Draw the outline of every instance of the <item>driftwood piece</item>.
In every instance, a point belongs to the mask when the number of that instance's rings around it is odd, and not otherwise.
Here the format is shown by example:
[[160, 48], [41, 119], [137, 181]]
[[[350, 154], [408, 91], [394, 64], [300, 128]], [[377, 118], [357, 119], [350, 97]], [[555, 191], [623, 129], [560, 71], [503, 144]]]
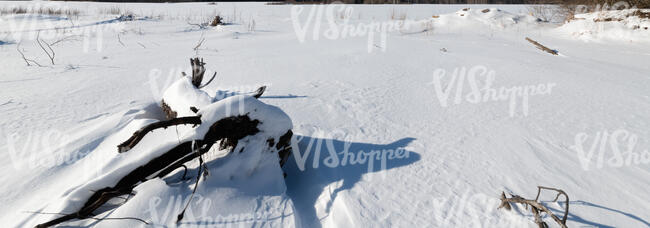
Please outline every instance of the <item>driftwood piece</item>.
[[176, 118], [164, 121], [157, 122], [150, 124], [135, 132], [133, 134], [129, 139], [119, 145], [118, 146], [118, 152], [121, 153], [126, 152], [135, 146], [139, 142], [143, 139], [146, 134], [156, 129], [162, 128], [166, 128], [171, 126], [182, 125], [191, 125], [196, 126], [202, 123], [199, 115], [192, 117], [186, 117]]
[[205, 70], [203, 59], [195, 58], [191, 58], [190, 61], [192, 69], [192, 80], [191, 80], [194, 87], [198, 89], [199, 88], [204, 76]]
[[253, 96], [253, 97], [258, 98], [260, 98], [265, 91], [266, 90], [266, 86], [261, 86], [263, 87], [258, 88], [255, 92]]
[[551, 49], [539, 43], [538, 42], [527, 37], [525, 39], [529, 42], [536, 46], [539, 49], [546, 52], [551, 54], [554, 55], [558, 55], [558, 51], [556, 50]]
[[225, 118], [218, 121], [210, 127], [203, 139], [185, 142], [178, 145], [169, 151], [153, 159], [132, 171], [123, 177], [112, 187], [108, 187], [95, 191], [93, 195], [89, 198], [81, 209], [74, 213], [68, 214], [50, 221], [37, 225], [38, 228], [53, 226], [74, 219], [84, 219], [92, 217], [94, 211], [111, 199], [126, 194], [131, 194], [133, 189], [139, 184], [153, 178], [162, 177], [177, 169], [182, 167], [184, 163], [202, 155], [210, 150], [215, 143], [221, 141], [220, 147], [230, 147], [230, 151], [235, 148], [239, 140], [249, 135], [255, 134], [259, 131], [257, 127], [260, 121], [251, 119], [246, 115]]
[[[539, 228], [546, 228], [549, 226], [541, 219], [541, 213], [543, 212], [550, 216], [558, 225], [563, 228], [567, 228], [566, 223], [569, 211], [569, 197], [564, 191], [559, 189], [540, 186], [538, 186], [538, 192], [535, 200], [529, 200], [524, 198], [517, 195], [512, 195], [509, 199], [503, 191], [500, 198], [501, 203], [497, 209], [504, 208], [507, 210], [511, 210], [511, 206], [510, 203], [517, 203], [526, 205], [531, 207], [531, 211], [535, 218], [535, 222]], [[564, 195], [566, 200], [565, 205], [564, 217], [560, 219], [554, 214], [545, 206], [538, 201], [541, 191], [542, 190], [550, 190], [557, 191], [558, 193], [553, 201], [553, 203], [557, 201], [560, 195]]]

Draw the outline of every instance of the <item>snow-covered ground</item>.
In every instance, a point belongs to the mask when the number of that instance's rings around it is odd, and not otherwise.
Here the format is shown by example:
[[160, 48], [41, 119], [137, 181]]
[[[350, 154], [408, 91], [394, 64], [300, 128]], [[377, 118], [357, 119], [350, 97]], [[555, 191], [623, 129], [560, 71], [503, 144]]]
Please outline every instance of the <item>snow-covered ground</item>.
[[[47, 213], [71, 213], [97, 188], [152, 154], [158, 153], [193, 135], [191, 126], [156, 131], [142, 141], [144, 147], [119, 155], [115, 146], [140, 127], [162, 118], [158, 107], [166, 88], [181, 77], [181, 71], [190, 72], [188, 58], [198, 56], [204, 58], [210, 77], [215, 70], [217, 79], [204, 89], [209, 96], [220, 98], [253, 91], [263, 84], [269, 87], [259, 101], [279, 107], [291, 120], [294, 134], [292, 155], [280, 172], [279, 165], [265, 154], [224, 158], [218, 153], [208, 159], [210, 174], [199, 186], [182, 226], [365, 227], [535, 227], [533, 215], [521, 206], [512, 211], [496, 210], [502, 190], [533, 199], [538, 185], [561, 188], [570, 195], [569, 227], [650, 227], [650, 32], [647, 19], [633, 18], [595, 22], [597, 18], [621, 17], [622, 12], [580, 16], [569, 24], [541, 23], [522, 5], [270, 5], [262, 3], [205, 3], [155, 4], [0, 2], [0, 10], [20, 6], [41, 6], [79, 10], [79, 16], [0, 14], [0, 189], [0, 227], [30, 227], [61, 215]], [[136, 217], [152, 223], [147, 225], [135, 220], [72, 221], [61, 226], [146, 227], [174, 226], [177, 215], [193, 190], [194, 181], [179, 181], [182, 170], [166, 178], [148, 181], [135, 188], [136, 194], [115, 210], [103, 209], [97, 218]], [[542, 194], [543, 202], [561, 216], [565, 199], [553, 203], [554, 194]], [[219, 13], [228, 24], [203, 29], [196, 25], [207, 21]], [[559, 52], [557, 56], [540, 51], [524, 38], [528, 37]], [[37, 43], [37, 38], [52, 45], [54, 65]], [[110, 10], [134, 13], [134, 21], [117, 20]], [[192, 163], [187, 175], [196, 175], [196, 164]], [[34, 62], [28, 66], [18, 50]]]

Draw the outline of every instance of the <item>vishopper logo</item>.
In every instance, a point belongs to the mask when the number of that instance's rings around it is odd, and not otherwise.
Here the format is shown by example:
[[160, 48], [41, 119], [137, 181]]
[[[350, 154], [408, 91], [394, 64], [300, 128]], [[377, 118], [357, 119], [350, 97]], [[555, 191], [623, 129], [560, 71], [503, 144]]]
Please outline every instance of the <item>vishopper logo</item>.
[[[529, 102], [531, 96], [548, 95], [556, 85], [556, 83], [544, 83], [533, 85], [506, 87], [501, 87], [495, 88], [494, 84], [496, 80], [495, 71], [491, 70], [484, 66], [475, 66], [468, 69], [465, 67], [455, 68], [449, 78], [445, 69], [437, 69], [434, 71], [432, 81], [427, 84], [433, 86], [438, 100], [442, 107], [448, 107], [450, 104], [450, 97], [454, 88], [453, 100], [451, 104], [456, 105], [466, 102], [473, 104], [489, 102], [509, 101], [509, 114], [512, 118], [517, 114], [518, 103], [521, 107], [521, 112], [523, 116], [528, 116], [530, 107]], [[469, 86], [468, 90], [464, 89]]]
[[637, 9], [637, 7], [625, 1], [620, 1], [610, 5], [606, 2], [603, 2], [602, 5], [599, 3], [595, 5], [578, 5], [575, 7], [574, 14], [581, 14], [593, 12], [601, 12], [617, 10]]
[[175, 224], [181, 227], [230, 227], [251, 226], [255, 224], [265, 224], [282, 217], [287, 214], [278, 208], [269, 207], [265, 210], [246, 213], [215, 214], [216, 208], [217, 207], [222, 208], [223, 205], [216, 205], [211, 199], [200, 194], [196, 194], [192, 197], [188, 196], [178, 195], [163, 199], [159, 197], [152, 197], [148, 203], [148, 207], [144, 212], [149, 218], [153, 227], [170, 227], [166, 224], [174, 223], [177, 219], [177, 216], [185, 207], [190, 199], [192, 200], [185, 211], [183, 219], [180, 224]]
[[[318, 129], [310, 136], [305, 136], [293, 135], [291, 140], [292, 150], [292, 154], [299, 170], [304, 172], [308, 164], [308, 158], [312, 157], [311, 165], [314, 169], [319, 168], [321, 163], [325, 166], [331, 168], [350, 166], [367, 166], [367, 173], [386, 170], [389, 160], [408, 159], [413, 148], [409, 147], [400, 147], [376, 149], [368, 149], [350, 150], [353, 143], [349, 140], [345, 140], [341, 143], [335, 143], [334, 138], [338, 135], [346, 135], [341, 131], [326, 132]], [[381, 175], [385, 175], [384, 171]]]
[[[219, 83], [219, 77], [217, 74], [210, 84], [211, 88], [196, 88], [188, 81], [191, 76], [192, 68], [170, 68], [167, 74], [163, 73], [163, 70], [157, 69], [150, 70], [148, 77], [148, 83], [154, 100], [159, 103], [163, 101], [175, 111], [180, 113], [184, 112], [187, 113], [193, 107], [199, 110], [205, 106], [222, 100], [226, 98], [241, 95], [254, 95], [259, 92], [262, 86], [271, 87], [272, 83], [264, 83], [252, 85], [240, 85], [232, 86], [224, 85]], [[236, 99], [230, 99], [225, 102], [225, 114], [228, 116], [235, 114], [245, 114], [245, 96], [241, 96]], [[217, 72], [206, 70], [203, 80], [202, 85], [206, 85]], [[187, 108], [187, 110], [175, 110], [174, 104]], [[262, 92], [267, 88], [265, 87]]]
[[[11, 133], [4, 133], [0, 130], [0, 135], [7, 139], [4, 146], [6, 150], [0, 150], [0, 153], [4, 153], [8, 154], [14, 169], [19, 170], [41, 168], [47, 169], [59, 166], [73, 164], [84, 157], [92, 151], [80, 150], [72, 151], [67, 147], [72, 138], [70, 135], [58, 130], [49, 130], [42, 132], [29, 132], [25, 134]], [[97, 167], [86, 167], [90, 170], [97, 170]]]
[[[12, 42], [25, 44], [21, 47], [26, 47], [26, 41], [38, 41], [47, 43], [49, 46], [53, 46], [64, 41], [79, 40], [83, 42], [82, 48], [84, 53], [89, 53], [94, 42], [96, 46], [96, 51], [101, 52], [103, 49], [103, 40], [104, 32], [109, 31], [120, 32], [124, 30], [125, 26], [119, 19], [111, 19], [97, 22], [81, 23], [78, 20], [78, 15], [65, 15], [66, 11], [80, 13], [74, 9], [70, 9], [65, 4], [48, 2], [47, 4], [42, 4], [39, 2], [32, 4], [27, 4], [26, 6], [16, 5], [9, 7], [9, 9], [20, 9], [26, 11], [19, 14], [12, 11], [7, 14], [0, 16], [0, 24], [8, 24], [8, 30], [4, 31], [0, 30], [0, 34], [4, 33], [5, 37], [12, 39]], [[47, 14], [54, 12], [54, 15]]]
[[[152, 97], [158, 101], [163, 98], [163, 94], [167, 88], [169, 88], [171, 85], [182, 77], [184, 72], [192, 72], [191, 67], [182, 68], [182, 67], [173, 67], [168, 69], [165, 75], [164, 70], [156, 68], [150, 70], [148, 76], [148, 80], [147, 84], [149, 85]], [[210, 72], [206, 71], [206, 75]]]
[[[152, 97], [159, 102], [162, 99], [166, 90], [176, 83], [182, 78], [186, 76], [191, 77], [192, 68], [190, 67], [185, 68], [181, 67], [173, 67], [166, 70], [156, 68], [149, 71], [147, 84], [149, 85]], [[212, 78], [212, 75], [217, 74], [210, 84], [211, 85], [209, 89], [202, 89], [208, 93], [215, 101], [223, 99], [228, 97], [247, 94], [251, 95], [262, 86], [272, 87], [272, 83], [264, 83], [245, 85], [224, 85], [219, 82], [219, 76], [216, 71], [206, 70], [204, 76], [204, 84]]]
[[[353, 12], [353, 8], [339, 2], [335, 2], [327, 5], [317, 5], [311, 6], [305, 22], [301, 23], [305, 19], [302, 15], [306, 8], [301, 5], [292, 6], [291, 11], [291, 17], [294, 29], [299, 42], [304, 43], [306, 39], [310, 26], [312, 26], [312, 39], [315, 41], [319, 40], [321, 35], [321, 26], [323, 22], [323, 17], [325, 17], [328, 29], [323, 32], [323, 36], [327, 39], [332, 40], [342, 39], [354, 37], [362, 37], [367, 36], [367, 49], [368, 53], [372, 52], [376, 46], [380, 47], [383, 53], [386, 51], [388, 33], [402, 29], [408, 29], [412, 21], [402, 20], [398, 20], [378, 22], [350, 24], [350, 19]], [[380, 45], [375, 44], [375, 37], [377, 33], [379, 35]]]
[[643, 150], [638, 146], [639, 142], [639, 136], [624, 129], [619, 129], [611, 132], [606, 130], [595, 132], [595, 134], [581, 133], [575, 134], [574, 145], [570, 148], [575, 150], [580, 164], [583, 169], [587, 171], [594, 167], [592, 164], [595, 163], [595, 168], [600, 169], [606, 166], [611, 167], [619, 167], [637, 165], [646, 165], [650, 164], [650, 153], [647, 149]]

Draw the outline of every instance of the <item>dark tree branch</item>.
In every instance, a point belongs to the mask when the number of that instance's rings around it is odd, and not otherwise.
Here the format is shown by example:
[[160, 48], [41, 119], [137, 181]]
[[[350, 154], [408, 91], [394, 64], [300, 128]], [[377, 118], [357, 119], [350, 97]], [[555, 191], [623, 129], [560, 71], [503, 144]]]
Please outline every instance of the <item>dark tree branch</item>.
[[265, 91], [266, 90], [266, 86], [261, 86], [263, 87], [258, 88], [253, 96], [253, 97], [258, 98], [260, 98]]
[[27, 59], [23, 52], [20, 49], [20, 45], [21, 43], [19, 42], [16, 47], [18, 52], [22, 55], [21, 56], [25, 62], [26, 62], [27, 66], [31, 66], [30, 62], [40, 67], [45, 67], [43, 66], [34, 60], [30, 59]]
[[180, 125], [185, 125], [190, 124], [195, 126], [201, 124], [201, 120], [200, 116], [196, 116], [192, 117], [184, 117], [176, 118], [164, 121], [162, 121], [150, 124], [135, 132], [134, 132], [132, 136], [124, 142], [118, 145], [118, 152], [121, 153], [126, 152], [132, 148], [143, 139], [146, 134], [156, 129], [162, 128], [166, 128], [171, 126]]
[[203, 88], [211, 83], [216, 76], [217, 74], [217, 72], [215, 72], [212, 77], [208, 82], [203, 85], [198, 87], [199, 89]]
[[[86, 219], [92, 217], [92, 213], [111, 199], [126, 194], [130, 194], [137, 185], [150, 179], [159, 177], [163, 177], [175, 169], [182, 167], [183, 164], [209, 151], [216, 142], [221, 141], [220, 149], [229, 148], [231, 153], [236, 146], [239, 140], [249, 135], [255, 134], [259, 132], [258, 126], [260, 122], [257, 120], [251, 120], [247, 115], [242, 116], [235, 116], [222, 119], [213, 124], [204, 136], [202, 140], [183, 142], [160, 156], [152, 159], [147, 163], [133, 170], [122, 178], [112, 187], [108, 187], [95, 191], [80, 210], [75, 213], [65, 215], [42, 224], [35, 226], [41, 228], [53, 226], [74, 219]], [[205, 169], [201, 165], [199, 169]]]

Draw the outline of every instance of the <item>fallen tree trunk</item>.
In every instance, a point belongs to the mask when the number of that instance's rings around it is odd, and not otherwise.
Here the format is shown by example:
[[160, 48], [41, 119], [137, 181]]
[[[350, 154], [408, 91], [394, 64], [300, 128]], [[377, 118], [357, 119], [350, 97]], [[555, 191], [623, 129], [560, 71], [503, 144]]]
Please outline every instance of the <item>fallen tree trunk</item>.
[[[187, 107], [188, 110], [175, 110], [163, 100], [162, 107], [168, 119], [150, 124], [134, 132], [132, 136], [118, 146], [118, 153], [124, 153], [134, 148], [148, 133], [157, 129], [180, 125], [192, 125], [203, 130], [192, 133], [204, 135], [193, 135], [169, 150], [149, 160], [120, 178], [115, 184], [100, 189], [94, 192], [77, 211], [35, 226], [38, 227], [50, 227], [74, 219], [83, 219], [94, 218], [94, 212], [113, 198], [125, 195], [132, 195], [135, 187], [144, 182], [156, 178], [162, 178], [182, 167], [188, 170], [184, 164], [198, 157], [199, 163], [196, 188], [202, 172], [207, 172], [201, 156], [211, 150], [214, 144], [219, 143], [218, 150], [228, 150], [228, 154], [232, 154], [241, 139], [254, 135], [259, 136], [255, 140], [266, 140], [268, 147], [250, 147], [254, 150], [277, 152], [280, 166], [284, 165], [291, 153], [291, 120], [285, 113], [278, 109], [265, 104], [257, 100], [264, 92], [266, 87], [261, 87], [251, 96], [232, 97], [232, 99], [220, 104], [213, 103], [213, 99], [200, 89], [203, 76], [205, 63], [197, 57], [191, 60], [193, 74], [191, 78], [182, 78], [166, 90], [165, 95], [175, 98], [174, 102], [177, 107]], [[239, 114], [232, 113], [224, 114], [219, 112], [224, 105], [231, 105], [242, 108], [247, 104], [253, 107], [246, 111], [240, 110]], [[279, 121], [280, 125], [273, 123], [268, 124], [281, 130], [268, 129], [260, 134], [260, 121]], [[199, 112], [199, 108], [205, 107], [210, 106], [207, 111]], [[178, 216], [178, 222], [183, 218], [184, 210]], [[189, 115], [191, 112], [192, 116], [175, 117], [179, 114]], [[199, 104], [204, 106], [196, 105], [192, 102]], [[131, 218], [142, 221], [141, 219]]]
[[[260, 122], [256, 120], [252, 120], [247, 116], [237, 116], [222, 119], [213, 124], [208, 132], [201, 140], [197, 140], [185, 142], [178, 145], [169, 151], [132, 171], [119, 180], [117, 184], [112, 187], [106, 187], [95, 192], [86, 202], [82, 208], [75, 213], [69, 214], [64, 216], [36, 226], [40, 228], [52, 226], [73, 219], [83, 219], [91, 217], [93, 212], [98, 208], [113, 198], [121, 195], [130, 194], [135, 187], [140, 183], [153, 178], [162, 177], [179, 168], [186, 162], [200, 156], [210, 150], [213, 145], [221, 140], [221, 147], [230, 147], [231, 150], [235, 148], [239, 139], [259, 132], [257, 126]], [[168, 122], [183, 122], [178, 119], [173, 119]], [[148, 126], [142, 129], [148, 129], [151, 127]]]

